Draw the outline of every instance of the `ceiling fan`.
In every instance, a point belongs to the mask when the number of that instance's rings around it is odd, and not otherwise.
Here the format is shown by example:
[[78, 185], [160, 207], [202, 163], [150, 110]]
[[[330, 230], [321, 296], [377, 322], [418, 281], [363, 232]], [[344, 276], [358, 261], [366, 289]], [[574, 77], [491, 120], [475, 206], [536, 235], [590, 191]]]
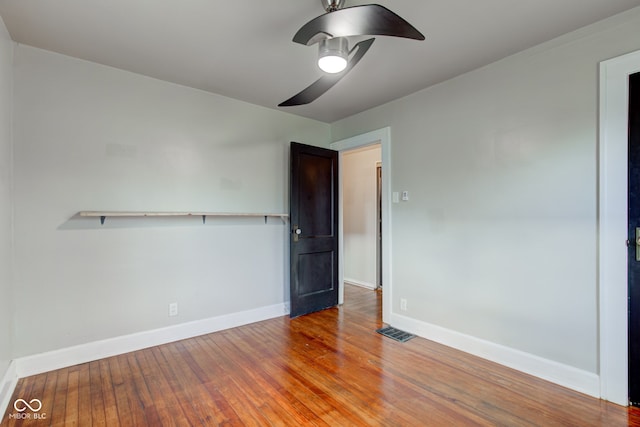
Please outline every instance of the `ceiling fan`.
[[375, 4], [362, 5], [343, 8], [344, 0], [320, 0], [326, 12], [302, 26], [294, 36], [292, 41], [308, 46], [318, 43], [319, 47], [319, 56], [318, 65], [326, 74], [302, 91], [278, 105], [279, 107], [303, 105], [312, 102], [331, 88], [341, 79], [358, 63], [374, 42], [374, 37], [359, 42], [349, 51], [347, 36], [378, 35], [398, 37], [420, 40], [426, 39], [423, 34], [401, 17], [383, 6]]

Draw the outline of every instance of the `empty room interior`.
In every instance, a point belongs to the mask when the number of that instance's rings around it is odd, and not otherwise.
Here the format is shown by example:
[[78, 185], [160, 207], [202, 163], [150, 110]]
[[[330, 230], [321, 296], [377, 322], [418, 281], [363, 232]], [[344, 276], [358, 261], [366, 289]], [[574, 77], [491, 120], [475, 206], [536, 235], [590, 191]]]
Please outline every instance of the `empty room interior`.
[[[640, 318], [640, 283], [634, 286], [634, 262], [640, 264], [640, 224], [633, 223], [634, 183], [632, 141], [640, 139], [640, 89], [632, 90], [640, 69], [640, 0], [491, 1], [379, 1], [287, 0], [283, 2], [156, 1], [0, 0], [0, 407], [3, 425], [640, 425]], [[347, 66], [343, 71], [321, 71], [317, 61], [335, 53]], [[375, 332], [386, 325], [411, 337], [405, 343]]]

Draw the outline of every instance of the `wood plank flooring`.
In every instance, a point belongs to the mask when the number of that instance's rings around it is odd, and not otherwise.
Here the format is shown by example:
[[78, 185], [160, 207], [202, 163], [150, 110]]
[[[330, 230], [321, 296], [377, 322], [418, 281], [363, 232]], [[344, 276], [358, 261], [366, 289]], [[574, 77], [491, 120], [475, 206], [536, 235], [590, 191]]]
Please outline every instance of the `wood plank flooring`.
[[[380, 325], [380, 294], [348, 285], [344, 306], [290, 320], [284, 317], [130, 353], [26, 378], [20, 380], [0, 426], [199, 426], [203, 425], [292, 426], [302, 425], [323, 426], [612, 426], [640, 425], [640, 411], [621, 407], [589, 397], [432, 342], [419, 338], [401, 344], [374, 332]], [[38, 418], [27, 408], [28, 419], [16, 419], [12, 403], [17, 399], [40, 399], [43, 405]]]

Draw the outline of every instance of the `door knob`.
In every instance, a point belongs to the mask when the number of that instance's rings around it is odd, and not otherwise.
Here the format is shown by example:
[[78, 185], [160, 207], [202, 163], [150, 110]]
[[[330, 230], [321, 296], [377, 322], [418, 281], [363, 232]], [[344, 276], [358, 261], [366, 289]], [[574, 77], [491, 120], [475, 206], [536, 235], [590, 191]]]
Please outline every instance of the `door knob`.
[[293, 241], [296, 242], [298, 242], [299, 237], [297, 236], [301, 235], [302, 231], [297, 225], [294, 225], [293, 229], [294, 237]]

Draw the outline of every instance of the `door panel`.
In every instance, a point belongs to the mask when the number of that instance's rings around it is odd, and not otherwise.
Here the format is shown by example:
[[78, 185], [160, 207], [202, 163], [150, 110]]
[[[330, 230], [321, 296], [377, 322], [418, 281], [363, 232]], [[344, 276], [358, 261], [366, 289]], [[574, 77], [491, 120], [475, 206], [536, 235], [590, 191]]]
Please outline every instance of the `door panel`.
[[317, 236], [329, 237], [333, 235], [335, 231], [333, 225], [332, 175], [333, 169], [332, 158], [328, 158], [321, 155], [312, 155], [305, 153], [301, 153], [297, 161], [300, 173], [298, 177], [299, 181], [298, 185], [299, 189], [298, 195], [302, 195], [303, 199], [298, 200], [298, 209], [299, 215], [298, 224], [306, 236]]
[[291, 233], [290, 238], [291, 269], [290, 280], [291, 309], [290, 316], [295, 317], [337, 305], [338, 295], [338, 152], [331, 150], [291, 142], [290, 214]]
[[640, 402], [640, 263], [637, 259], [636, 253], [639, 242], [636, 235], [636, 228], [640, 226], [640, 72], [629, 76], [629, 128], [628, 201], [628, 278], [629, 340], [628, 344], [629, 352], [629, 399], [631, 404], [637, 406]]
[[304, 297], [312, 295], [323, 291], [327, 289], [331, 290], [333, 281], [332, 275], [326, 275], [326, 271], [333, 272], [333, 251], [300, 254], [298, 259], [299, 267], [299, 296]]

